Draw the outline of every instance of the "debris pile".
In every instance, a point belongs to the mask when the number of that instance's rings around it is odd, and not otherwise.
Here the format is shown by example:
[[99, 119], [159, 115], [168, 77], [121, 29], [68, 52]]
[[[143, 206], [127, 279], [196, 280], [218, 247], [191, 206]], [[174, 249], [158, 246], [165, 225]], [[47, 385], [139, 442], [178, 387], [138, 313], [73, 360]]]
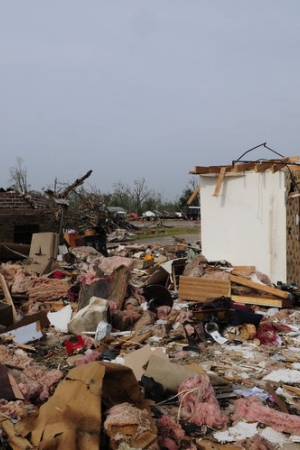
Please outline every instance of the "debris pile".
[[296, 286], [273, 285], [267, 274], [259, 273], [254, 266], [232, 266], [228, 261], [207, 261], [198, 244], [174, 241], [171, 245], [156, 245], [120, 244], [110, 248], [108, 257], [90, 246], [70, 246], [60, 259], [51, 246], [56, 240], [52, 235], [47, 251], [35, 252], [33, 259], [2, 263], [0, 267], [2, 298], [0, 357], [1, 385], [0, 389], [1, 443], [11, 449], [52, 448], [169, 449], [260, 449], [298, 448], [300, 441], [300, 328], [299, 294]]

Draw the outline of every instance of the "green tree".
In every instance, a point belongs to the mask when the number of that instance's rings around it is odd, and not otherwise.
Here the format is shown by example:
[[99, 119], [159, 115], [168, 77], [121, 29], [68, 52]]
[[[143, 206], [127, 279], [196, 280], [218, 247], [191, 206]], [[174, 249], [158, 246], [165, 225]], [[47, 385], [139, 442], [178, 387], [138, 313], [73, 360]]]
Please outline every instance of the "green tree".
[[[191, 178], [193, 179], [190, 179], [185, 188], [184, 188], [178, 201], [178, 205], [180, 209], [181, 209], [188, 204], [187, 203], [191, 197], [194, 193], [198, 185], [197, 181], [195, 178]], [[200, 197], [198, 194], [193, 200], [190, 205], [193, 206], [200, 206]]]

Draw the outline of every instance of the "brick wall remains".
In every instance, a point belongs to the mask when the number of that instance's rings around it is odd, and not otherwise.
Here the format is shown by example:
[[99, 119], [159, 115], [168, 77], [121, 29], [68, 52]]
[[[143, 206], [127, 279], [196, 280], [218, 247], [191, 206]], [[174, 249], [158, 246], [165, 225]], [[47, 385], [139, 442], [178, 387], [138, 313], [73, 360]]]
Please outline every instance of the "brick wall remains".
[[28, 210], [39, 209], [49, 209], [48, 201], [47, 198], [40, 194], [22, 194], [15, 192], [0, 192], [0, 209], [24, 209]]
[[[28, 235], [33, 229], [33, 232], [59, 232], [59, 223], [55, 217], [55, 213], [49, 205], [46, 197], [39, 194], [29, 194], [25, 196], [14, 192], [0, 192], [0, 241], [9, 243], [7, 242], [27, 243], [31, 241]], [[23, 240], [22, 233], [26, 242], [22, 242]], [[16, 239], [16, 234], [19, 237]]]

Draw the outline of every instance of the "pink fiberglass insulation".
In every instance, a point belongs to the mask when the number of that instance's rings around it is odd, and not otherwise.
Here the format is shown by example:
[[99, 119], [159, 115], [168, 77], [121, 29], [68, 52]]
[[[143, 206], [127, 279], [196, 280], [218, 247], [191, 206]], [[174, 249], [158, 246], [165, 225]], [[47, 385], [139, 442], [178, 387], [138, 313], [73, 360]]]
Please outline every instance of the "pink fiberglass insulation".
[[176, 450], [180, 447], [178, 445], [180, 440], [186, 435], [180, 424], [177, 424], [170, 416], [164, 415], [159, 419], [158, 418], [157, 422], [158, 442], [161, 448], [165, 448], [169, 450]]
[[178, 391], [178, 396], [180, 403], [180, 416], [189, 422], [200, 426], [205, 425], [214, 428], [223, 429], [229, 421], [228, 417], [221, 411], [220, 406], [216, 398], [214, 390], [209, 378], [206, 374], [201, 375], [196, 375], [185, 380], [180, 385]]
[[258, 434], [257, 434], [249, 438], [250, 437], [235, 442], [235, 446], [240, 447], [244, 450], [274, 450], [278, 447], [277, 446]]
[[260, 398], [254, 396], [245, 398], [241, 398], [235, 401], [235, 409], [232, 418], [235, 422], [242, 420], [249, 422], [258, 422], [271, 427], [276, 431], [300, 435], [300, 416], [293, 415], [278, 411], [267, 406], [264, 406]]

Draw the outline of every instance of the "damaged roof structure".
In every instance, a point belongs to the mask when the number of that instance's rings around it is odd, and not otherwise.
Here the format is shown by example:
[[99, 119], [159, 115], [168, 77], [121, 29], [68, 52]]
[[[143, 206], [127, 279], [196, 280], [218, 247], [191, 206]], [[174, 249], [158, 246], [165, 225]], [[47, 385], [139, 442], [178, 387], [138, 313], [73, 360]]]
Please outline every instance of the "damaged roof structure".
[[254, 264], [262, 271], [268, 274], [273, 281], [280, 281], [300, 284], [300, 273], [298, 269], [300, 261], [300, 247], [299, 222], [300, 172], [299, 157], [288, 157], [276, 159], [243, 162], [237, 161], [228, 166], [210, 167], [202, 167], [196, 166], [191, 173], [199, 175], [202, 213], [201, 222], [201, 236], [203, 252], [208, 259], [226, 259], [235, 264], [246, 265]]
[[164, 244], [140, 244], [131, 237], [108, 248], [108, 256], [79, 240], [62, 250], [57, 232], [33, 234], [29, 257], [17, 262], [2, 262], [0, 268], [1, 300], [0, 370], [1, 376], [0, 399], [0, 437], [2, 445], [14, 449], [147, 449], [236, 450], [241, 449], [284, 450], [300, 448], [300, 351], [299, 302], [297, 253], [298, 169], [295, 157], [206, 168], [196, 166], [193, 172], [200, 176], [201, 214], [201, 244], [174, 237]]

